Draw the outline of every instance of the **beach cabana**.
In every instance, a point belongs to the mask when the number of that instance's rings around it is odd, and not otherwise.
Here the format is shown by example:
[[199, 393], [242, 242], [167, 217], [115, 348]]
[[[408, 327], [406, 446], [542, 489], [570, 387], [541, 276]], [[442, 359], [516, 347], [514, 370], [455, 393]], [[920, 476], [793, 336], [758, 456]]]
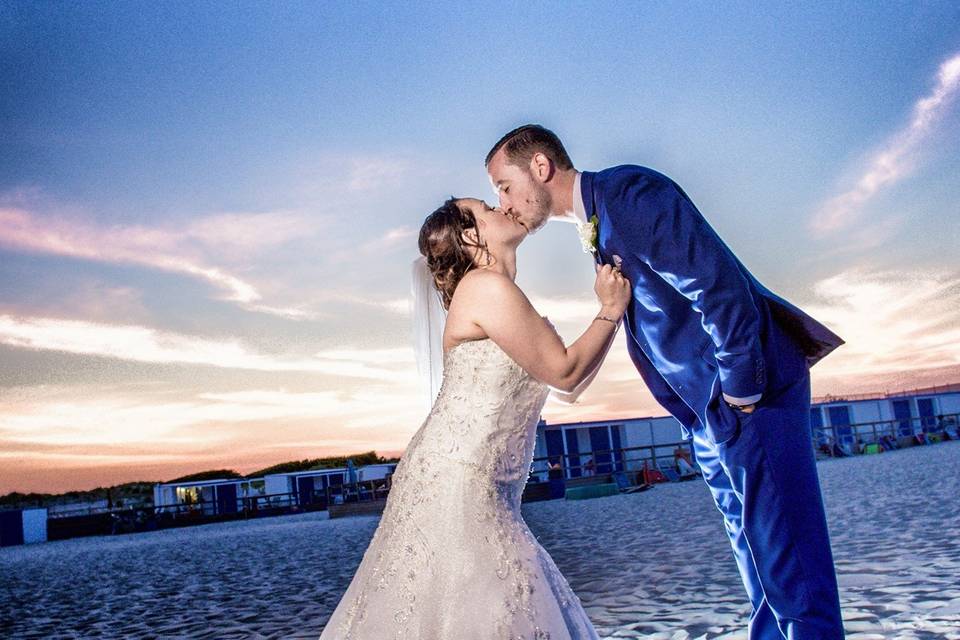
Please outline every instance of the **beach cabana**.
[[556, 462], [562, 466], [564, 477], [569, 479], [627, 471], [636, 471], [642, 468], [644, 459], [661, 458], [673, 460], [673, 451], [681, 436], [679, 423], [669, 416], [620, 420], [549, 424], [542, 420], [538, 425], [532, 472], [542, 481], [548, 480], [550, 464]]
[[[956, 433], [960, 427], [960, 384], [891, 393], [874, 393], [815, 398], [811, 406], [810, 419], [812, 444], [816, 449], [850, 455], [859, 453], [862, 446], [879, 442], [886, 437], [907, 444], [918, 442], [921, 436], [941, 437], [940, 432]], [[550, 466], [556, 464], [563, 468], [553, 471], [567, 481], [586, 476], [641, 470], [645, 461], [654, 468], [671, 467], [675, 464], [675, 450], [679, 447], [689, 449], [689, 444], [682, 443], [679, 423], [671, 416], [550, 424], [541, 420], [537, 427], [532, 475], [539, 483], [551, 480]]]
[[17, 509], [0, 511], [0, 547], [45, 542], [47, 538], [47, 508], [35, 508], [33, 509]]
[[[348, 468], [344, 467], [331, 469], [317, 469], [268, 475], [264, 478], [268, 495], [288, 494], [294, 497], [298, 505], [303, 506], [311, 505], [322, 509], [326, 507], [326, 498], [328, 490], [333, 495], [341, 495], [343, 488], [350, 480]], [[384, 479], [396, 469], [396, 462], [359, 467], [355, 469], [357, 483], [361, 482]]]
[[817, 398], [811, 407], [811, 424], [815, 444], [820, 445], [836, 443], [848, 453], [855, 451], [861, 443], [873, 443], [886, 436], [903, 443], [910, 444], [917, 435], [935, 433], [955, 422], [960, 410], [960, 385], [919, 389], [908, 392], [864, 394]]
[[165, 483], [154, 485], [154, 504], [161, 511], [198, 511], [205, 515], [219, 515], [236, 513], [243, 508], [243, 501], [265, 495], [265, 483], [260, 479], [215, 479], [203, 481], [188, 481], [176, 483]]

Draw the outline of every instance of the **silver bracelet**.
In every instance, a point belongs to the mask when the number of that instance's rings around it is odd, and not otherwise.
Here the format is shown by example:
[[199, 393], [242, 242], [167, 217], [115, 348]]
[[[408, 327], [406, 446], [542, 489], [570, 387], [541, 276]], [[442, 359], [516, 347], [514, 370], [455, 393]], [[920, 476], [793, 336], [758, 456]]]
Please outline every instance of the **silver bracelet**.
[[598, 319], [607, 321], [615, 325], [616, 326], [618, 326], [618, 321], [606, 316], [602, 315], [597, 315], [594, 320]]

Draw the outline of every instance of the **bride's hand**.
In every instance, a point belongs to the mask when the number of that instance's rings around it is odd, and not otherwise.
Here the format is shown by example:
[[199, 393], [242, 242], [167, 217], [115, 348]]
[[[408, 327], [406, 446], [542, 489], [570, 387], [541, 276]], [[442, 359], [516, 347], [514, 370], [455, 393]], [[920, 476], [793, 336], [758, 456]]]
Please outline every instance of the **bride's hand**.
[[604, 311], [613, 314], [618, 318], [622, 316], [625, 311], [631, 296], [631, 286], [629, 280], [620, 273], [619, 269], [606, 264], [597, 268], [597, 274], [594, 289]]

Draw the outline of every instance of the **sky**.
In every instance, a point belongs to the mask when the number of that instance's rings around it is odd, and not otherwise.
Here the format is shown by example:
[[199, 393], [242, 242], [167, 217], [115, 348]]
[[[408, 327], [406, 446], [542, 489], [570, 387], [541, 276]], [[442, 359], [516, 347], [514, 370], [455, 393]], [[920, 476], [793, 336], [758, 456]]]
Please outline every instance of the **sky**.
[[[814, 395], [905, 389], [960, 380], [960, 9], [956, 2], [730, 3], [685, 2], [451, 3], [35, 3], [0, 0], [0, 492], [83, 489], [132, 480], [162, 480], [213, 467], [248, 472], [281, 461], [365, 451], [400, 454], [425, 415], [412, 350], [408, 300], [417, 231], [425, 216], [451, 195], [494, 199], [482, 162], [492, 143], [514, 126], [535, 121], [556, 131], [581, 171], [628, 163], [649, 166], [675, 179], [759, 281], [829, 326], [848, 342], [812, 369]], [[520, 247], [517, 282], [569, 344], [596, 314], [591, 257], [581, 252], [574, 226], [553, 222]], [[547, 403], [547, 422], [666, 415], [642, 384], [619, 336], [600, 375], [576, 405]]]

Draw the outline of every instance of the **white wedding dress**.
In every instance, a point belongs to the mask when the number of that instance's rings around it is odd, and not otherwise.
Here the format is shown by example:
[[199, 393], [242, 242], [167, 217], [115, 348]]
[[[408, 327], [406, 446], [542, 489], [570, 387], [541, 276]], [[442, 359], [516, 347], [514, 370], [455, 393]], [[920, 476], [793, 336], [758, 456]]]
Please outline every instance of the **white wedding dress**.
[[397, 467], [381, 521], [348, 588], [320, 636], [321, 640], [581, 640], [598, 638], [577, 596], [523, 521], [520, 511], [521, 496], [530, 468], [539, 416], [548, 394], [548, 387], [532, 378], [489, 338], [457, 344], [444, 355], [443, 383], [429, 416], [413, 437]]

